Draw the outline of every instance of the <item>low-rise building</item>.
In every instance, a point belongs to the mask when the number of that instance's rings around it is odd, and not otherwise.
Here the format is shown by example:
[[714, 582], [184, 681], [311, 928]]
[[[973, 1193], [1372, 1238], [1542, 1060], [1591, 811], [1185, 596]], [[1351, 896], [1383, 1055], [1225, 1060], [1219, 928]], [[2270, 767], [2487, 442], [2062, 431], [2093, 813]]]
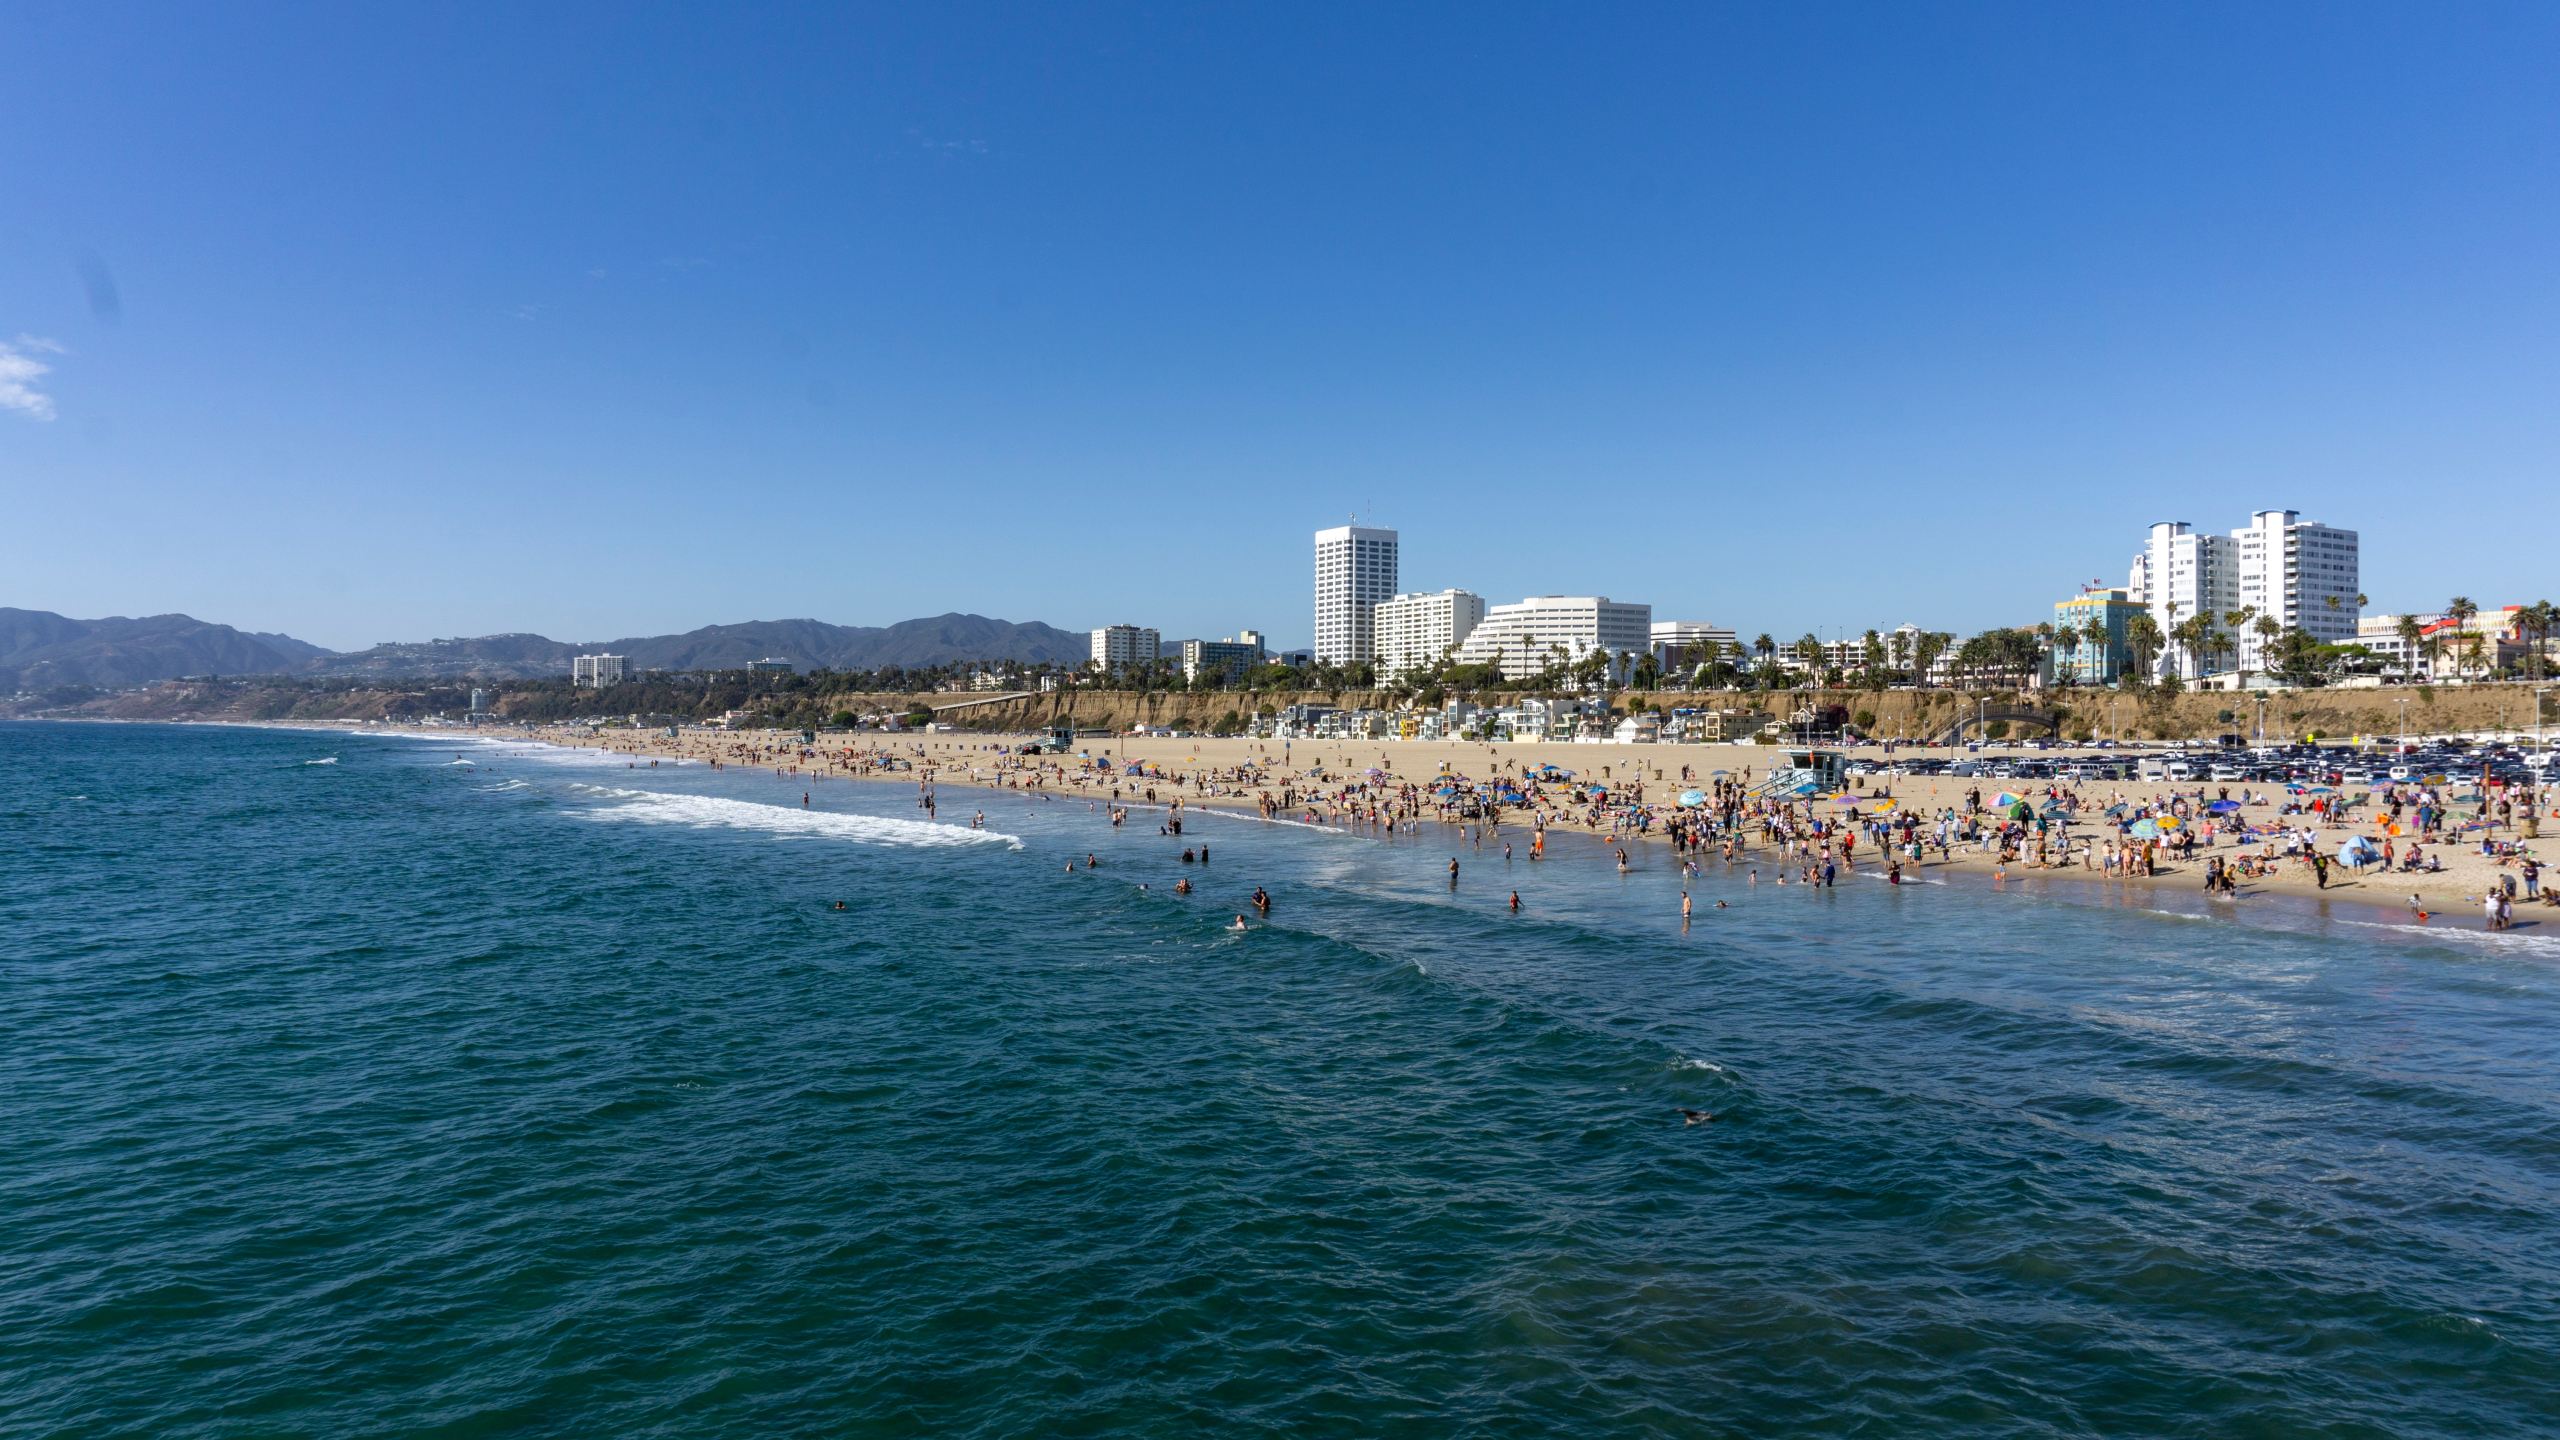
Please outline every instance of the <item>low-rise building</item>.
[[1233, 638], [1218, 640], [1185, 640], [1180, 643], [1179, 655], [1186, 683], [1197, 685], [1204, 674], [1227, 684], [1236, 684], [1251, 670], [1263, 664], [1266, 652], [1260, 632], [1246, 629]]
[[2052, 621], [2057, 639], [2052, 651], [2053, 679], [2092, 685], [2113, 685], [2133, 668], [2128, 629], [2133, 618], [2147, 608], [2135, 602], [2124, 588], [2091, 589], [2055, 605]]

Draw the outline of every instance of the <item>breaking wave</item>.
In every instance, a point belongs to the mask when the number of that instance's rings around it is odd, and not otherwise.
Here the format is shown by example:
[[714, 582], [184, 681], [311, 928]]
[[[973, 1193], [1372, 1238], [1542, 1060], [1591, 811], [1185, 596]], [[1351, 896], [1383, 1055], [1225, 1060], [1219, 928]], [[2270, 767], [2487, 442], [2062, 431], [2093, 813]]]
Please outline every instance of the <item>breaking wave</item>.
[[869, 845], [902, 848], [955, 847], [997, 843], [1018, 851], [1023, 844], [1016, 836], [927, 821], [801, 809], [706, 796], [674, 794], [579, 784], [569, 787], [612, 802], [579, 812], [583, 818], [760, 832], [784, 838], [822, 838]]

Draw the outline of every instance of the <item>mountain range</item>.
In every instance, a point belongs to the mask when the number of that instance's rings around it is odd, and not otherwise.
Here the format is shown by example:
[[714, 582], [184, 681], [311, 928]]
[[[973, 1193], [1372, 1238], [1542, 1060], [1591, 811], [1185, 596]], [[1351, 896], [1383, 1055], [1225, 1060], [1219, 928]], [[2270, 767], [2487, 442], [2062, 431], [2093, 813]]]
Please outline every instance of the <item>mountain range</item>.
[[116, 687], [205, 674], [367, 678], [528, 679], [567, 675], [574, 655], [598, 651], [626, 655], [630, 671], [742, 668], [756, 659], [780, 658], [800, 669], [872, 670], [893, 665], [913, 668], [978, 660], [1073, 664], [1088, 658], [1087, 636], [1037, 622], [1017, 623], [959, 612], [871, 628], [797, 619], [708, 626], [681, 634], [571, 644], [525, 633], [381, 644], [362, 651], [333, 652], [286, 635], [246, 631], [180, 614], [81, 620], [41, 611], [0, 608], [0, 691], [79, 685]]

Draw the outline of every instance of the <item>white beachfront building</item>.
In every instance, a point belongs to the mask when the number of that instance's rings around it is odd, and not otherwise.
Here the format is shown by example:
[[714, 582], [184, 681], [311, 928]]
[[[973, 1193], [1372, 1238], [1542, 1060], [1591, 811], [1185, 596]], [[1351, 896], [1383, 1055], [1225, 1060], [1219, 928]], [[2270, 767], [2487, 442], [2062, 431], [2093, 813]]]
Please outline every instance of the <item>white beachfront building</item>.
[[[2239, 585], [2236, 542], [2229, 536], [2195, 531], [2187, 522], [2157, 522], [2151, 526], [2145, 548], [2133, 558], [2127, 592], [2130, 601], [2146, 609], [2165, 637], [2177, 626], [2201, 612], [2218, 617], [2238, 604]], [[2188, 679], [2202, 675], [2211, 656], [2187, 653], [2186, 647], [2165, 643], [2155, 663], [2156, 674], [2177, 673]]]
[[1160, 634], [1156, 629], [1129, 625], [1110, 625], [1090, 631], [1091, 660], [1104, 671], [1112, 671], [1139, 664], [1152, 663], [1160, 657]]
[[1374, 659], [1374, 607], [1398, 594], [1398, 531], [1348, 525], [1315, 531], [1315, 659], [1321, 663], [1350, 665]]
[[[2222, 535], [2194, 531], [2184, 522], [2156, 522], [2131, 568], [2127, 598], [2147, 610], [2164, 635], [2200, 613], [2209, 616], [2227, 639], [2204, 655], [2189, 654], [2175, 641], [2163, 646], [2155, 671], [2194, 679], [2235, 661], [2242, 670], [2265, 670], [2265, 640], [2255, 628], [2260, 616], [2329, 644], [2354, 640], [2358, 635], [2360, 572], [2358, 532], [2302, 521], [2295, 510], [2264, 510], [2252, 513], [2249, 524]], [[2254, 612], [2235, 634], [2229, 631], [2228, 615], [2245, 608]]]
[[1375, 666], [1380, 682], [1414, 669], [1424, 668], [1464, 643], [1486, 616], [1486, 601], [1471, 591], [1454, 588], [1441, 591], [1399, 594], [1373, 607], [1372, 629]]
[[627, 656], [607, 653], [573, 656], [573, 685], [599, 689], [622, 682], [625, 677]]
[[1557, 661], [1569, 666], [1586, 658], [1595, 648], [1607, 652], [1613, 677], [1624, 680], [1628, 656], [1648, 653], [1652, 642], [1651, 605], [1616, 602], [1597, 596], [1534, 596], [1514, 604], [1492, 606], [1461, 647], [1457, 658], [1461, 663], [1495, 665], [1507, 678], [1534, 673]]
[[[2326, 644], [2356, 640], [2360, 613], [2360, 540], [2357, 532], [2299, 520], [2298, 511], [2266, 510], [2254, 513], [2248, 526], [2231, 533], [2237, 549], [2237, 604], [2276, 619], [2287, 629], [2298, 629]], [[2264, 639], [2257, 633], [2254, 619], [2242, 625], [2237, 640], [2238, 663], [2243, 670], [2265, 670]]]

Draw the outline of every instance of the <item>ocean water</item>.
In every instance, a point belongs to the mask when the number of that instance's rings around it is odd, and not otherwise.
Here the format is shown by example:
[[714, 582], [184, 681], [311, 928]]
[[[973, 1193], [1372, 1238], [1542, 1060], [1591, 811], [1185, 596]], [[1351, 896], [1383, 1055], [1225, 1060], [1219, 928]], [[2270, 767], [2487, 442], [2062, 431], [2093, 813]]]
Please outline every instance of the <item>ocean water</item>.
[[[825, 783], [508, 746], [246, 730], [0, 724], [0, 1435], [25, 1436], [1475, 1435], [2461, 1436], [2554, 1434], [2560, 1402], [2560, 929], [2414, 932], [2377, 913], [2220, 906], [2085, 887], [1755, 885], [1716, 868], [1683, 935], [1676, 874], [1656, 851], [1623, 877], [1580, 840], [1535, 866], [1436, 832], [1397, 843], [1205, 815], [1174, 841], [1143, 811], [1117, 832], [1083, 804], [948, 788], [931, 819], [904, 786]], [[1257, 882], [1278, 901], [1269, 926], [1222, 929]]]

